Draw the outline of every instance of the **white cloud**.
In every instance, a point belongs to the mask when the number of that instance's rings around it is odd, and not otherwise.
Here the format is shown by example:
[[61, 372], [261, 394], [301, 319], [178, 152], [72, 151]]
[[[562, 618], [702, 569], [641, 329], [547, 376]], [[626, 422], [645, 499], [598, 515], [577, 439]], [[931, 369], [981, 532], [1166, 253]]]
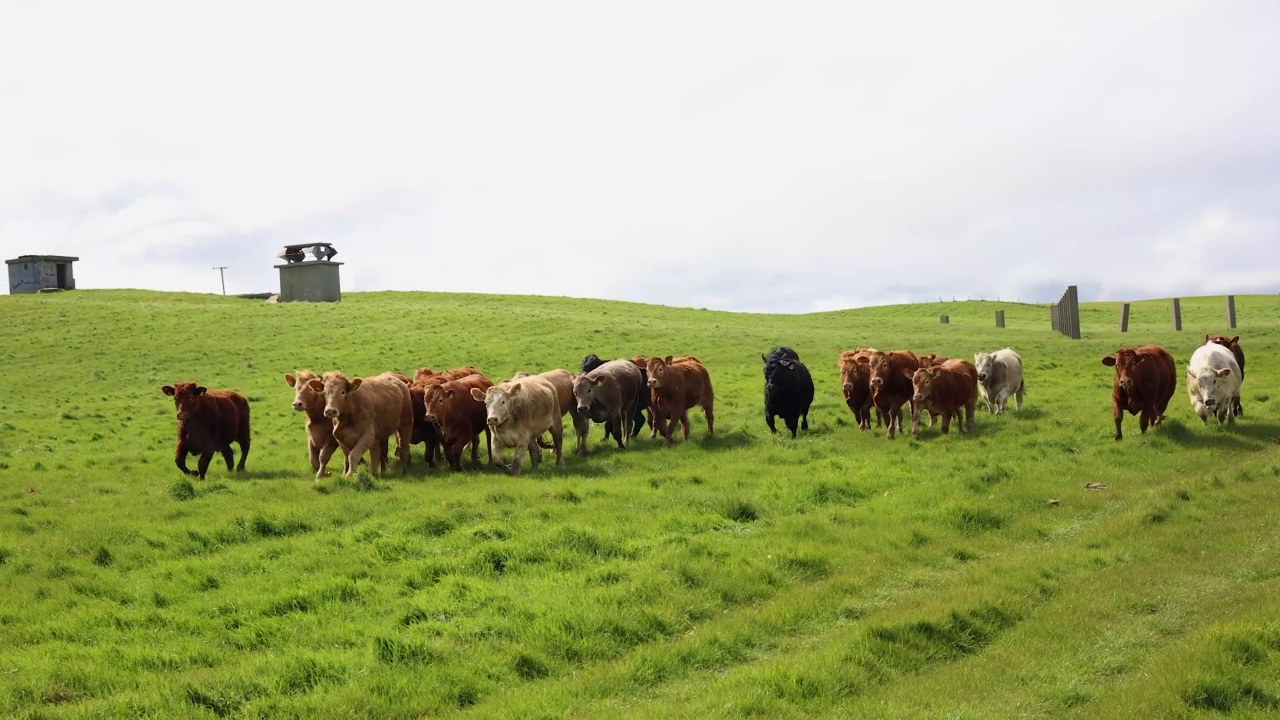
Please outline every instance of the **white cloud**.
[[[121, 2], [103, 5], [30, 3], [0, 9], [0, 94], [7, 112], [0, 134], [0, 248], [7, 256], [42, 252], [80, 255], [79, 286], [217, 290], [216, 265], [228, 265], [229, 292], [263, 291], [275, 286], [274, 254], [284, 243], [324, 240], [339, 247], [347, 289], [431, 289], [603, 297], [729, 309], [802, 311], [959, 295], [1048, 301], [1070, 283], [1124, 295], [1273, 290], [1280, 284], [1280, 226], [1274, 202], [1280, 177], [1280, 47], [1274, 41], [1280, 7], [1264, 2], [1021, 3], [894, 5], [863, 3], [499, 3], [375, 2], [354, 6], [229, 2], [198, 9], [170, 3]], [[473, 272], [430, 272], [432, 259], [464, 253]]]

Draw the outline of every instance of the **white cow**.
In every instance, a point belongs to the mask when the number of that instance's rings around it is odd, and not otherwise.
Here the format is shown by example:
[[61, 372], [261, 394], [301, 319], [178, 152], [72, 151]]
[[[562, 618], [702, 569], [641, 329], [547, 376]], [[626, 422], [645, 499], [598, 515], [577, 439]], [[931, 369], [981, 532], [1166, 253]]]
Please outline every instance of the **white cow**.
[[1024, 395], [1024, 382], [1022, 361], [1019, 355], [1009, 347], [990, 353], [979, 352], [974, 354], [974, 362], [978, 375], [978, 389], [990, 412], [1000, 415], [1006, 408], [1007, 399], [1012, 395], [1016, 397], [1016, 408], [1020, 411]]
[[1214, 415], [1219, 423], [1233, 421], [1241, 387], [1241, 372], [1239, 366], [1230, 350], [1214, 342], [1199, 347], [1192, 355], [1187, 368], [1187, 390], [1193, 410], [1205, 423], [1210, 414]]

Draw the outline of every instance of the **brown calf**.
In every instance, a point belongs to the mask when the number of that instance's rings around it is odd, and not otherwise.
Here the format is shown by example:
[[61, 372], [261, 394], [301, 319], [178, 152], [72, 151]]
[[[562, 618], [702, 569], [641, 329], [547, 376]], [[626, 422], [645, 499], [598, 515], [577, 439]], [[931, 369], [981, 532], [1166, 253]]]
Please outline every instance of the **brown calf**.
[[714, 433], [714, 394], [709, 375], [702, 363], [690, 355], [676, 359], [669, 355], [664, 358], [650, 358], [647, 364], [648, 382], [651, 392], [651, 402], [656, 415], [656, 423], [668, 446], [675, 444], [672, 435], [676, 421], [683, 425], [683, 439], [688, 440], [690, 426], [688, 416], [688, 409], [701, 405], [707, 422], [709, 435]]
[[1115, 430], [1114, 440], [1120, 441], [1123, 437], [1121, 428], [1124, 411], [1140, 415], [1140, 429], [1143, 434], [1150, 427], [1161, 425], [1169, 401], [1176, 389], [1176, 366], [1173, 358], [1166, 350], [1156, 345], [1141, 345], [1131, 348], [1118, 349], [1113, 355], [1102, 358], [1102, 364], [1115, 368], [1112, 399]]
[[913, 370], [903, 369], [903, 376], [911, 378], [913, 387], [912, 410], [912, 434], [915, 439], [920, 439], [920, 413], [926, 410], [935, 416], [941, 414], [941, 432], [948, 435], [952, 415], [960, 421], [962, 408], [966, 415], [960, 424], [961, 431], [972, 433], [978, 392], [977, 387], [977, 372], [974, 364], [961, 358]]
[[327, 475], [327, 463], [339, 446], [333, 435], [333, 421], [324, 415], [325, 401], [323, 394], [314, 390], [310, 385], [310, 381], [319, 377], [311, 370], [298, 370], [296, 375], [285, 374], [285, 382], [296, 391], [292, 406], [294, 410], [305, 413], [305, 426], [308, 438], [308, 449], [311, 465], [317, 480]]
[[478, 453], [479, 435], [484, 434], [491, 463], [496, 463], [492, 451], [492, 437], [486, 422], [486, 410], [484, 402], [473, 399], [471, 391], [474, 387], [485, 391], [494, 384], [481, 374], [473, 374], [462, 378], [426, 387], [424, 397], [426, 420], [433, 424], [443, 446], [446, 460], [451, 468], [457, 471], [462, 471], [462, 453], [468, 444], [472, 445], [472, 462], [479, 464]]
[[[236, 442], [240, 445], [241, 457], [236, 470], [243, 471], [250, 446], [250, 415], [248, 401], [242, 394], [228, 390], [209, 390], [192, 382], [178, 382], [173, 385], [162, 386], [162, 392], [174, 398], [178, 423], [175, 463], [185, 474], [204, 479], [214, 453], [221, 453], [225, 460], [228, 472], [232, 471], [234, 458], [231, 443]], [[185, 464], [188, 453], [199, 454], [198, 470], [189, 470]]]
[[[870, 429], [870, 412], [872, 406], [870, 387], [870, 368], [869, 364], [871, 353], [876, 352], [875, 348], [859, 348], [861, 349], [843, 351], [838, 362], [838, 366], [841, 377], [842, 389], [846, 404], [853, 413], [860, 429], [865, 430]], [[883, 426], [883, 414], [876, 408], [877, 426]]]

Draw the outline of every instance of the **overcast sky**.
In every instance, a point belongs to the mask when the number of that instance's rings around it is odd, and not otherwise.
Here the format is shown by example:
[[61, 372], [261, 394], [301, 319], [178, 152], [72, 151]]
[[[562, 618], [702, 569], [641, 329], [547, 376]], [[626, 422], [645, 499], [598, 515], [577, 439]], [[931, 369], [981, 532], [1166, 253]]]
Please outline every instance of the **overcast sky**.
[[9, 2], [0, 6], [0, 248], [6, 258], [39, 253], [75, 255], [78, 287], [217, 291], [220, 264], [230, 293], [278, 290], [275, 253], [286, 243], [329, 241], [339, 250], [344, 291], [392, 289], [566, 295], [732, 310], [800, 312], [955, 297], [1049, 302], [1076, 283], [1084, 300], [1280, 291], [1280, 2], [841, 2], [579, 2]]

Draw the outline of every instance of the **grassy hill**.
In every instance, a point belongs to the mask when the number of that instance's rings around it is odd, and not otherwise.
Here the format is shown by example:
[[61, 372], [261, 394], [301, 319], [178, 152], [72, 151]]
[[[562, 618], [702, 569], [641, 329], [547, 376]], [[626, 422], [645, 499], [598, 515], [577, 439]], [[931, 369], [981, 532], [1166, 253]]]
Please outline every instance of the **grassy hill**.
[[[425, 293], [355, 293], [338, 304], [272, 304], [216, 296], [124, 291], [0, 297], [0, 352], [5, 372], [0, 407], [0, 711], [6, 717], [782, 717], [922, 718], [1271, 716], [1280, 709], [1280, 446], [1280, 322], [1274, 295], [1236, 298], [1247, 368], [1243, 419], [1232, 429], [1200, 425], [1180, 386], [1164, 427], [1142, 436], [1129, 416], [1123, 442], [1111, 440], [1110, 371], [1098, 361], [1121, 346], [1156, 341], [1171, 350], [1182, 369], [1203, 334], [1223, 332], [1221, 297], [1183, 300], [1184, 333], [1172, 333], [1165, 301], [1135, 303], [1128, 335], [1115, 333], [1116, 303], [1084, 305], [1080, 342], [1050, 332], [1046, 306], [986, 302], [934, 303], [793, 316], [739, 314], [588, 300]], [[409, 476], [391, 472], [368, 489], [340, 479], [312, 481], [302, 421], [282, 376], [299, 368], [366, 374], [475, 363], [492, 378], [577, 364], [590, 351], [605, 357], [692, 352], [705, 360], [717, 392], [716, 436], [694, 412], [691, 440], [668, 449], [644, 436], [624, 452], [609, 448], [593, 426], [590, 456], [515, 478], [485, 469], [455, 474], [425, 467], [418, 446]], [[840, 349], [865, 345], [962, 356], [1012, 345], [1026, 362], [1027, 404], [1021, 414], [979, 415], [972, 437], [926, 430], [921, 442], [858, 430], [840, 396], [835, 363]], [[174, 405], [158, 388], [182, 378], [243, 391], [252, 403], [254, 442], [245, 474], [228, 474], [216, 459], [206, 481], [188, 482], [173, 465]], [[770, 436], [763, 421], [760, 354], [778, 343], [795, 347], [814, 375], [817, 394], [807, 434]], [[994, 328], [994, 310], [1006, 310], [1007, 329]]]

